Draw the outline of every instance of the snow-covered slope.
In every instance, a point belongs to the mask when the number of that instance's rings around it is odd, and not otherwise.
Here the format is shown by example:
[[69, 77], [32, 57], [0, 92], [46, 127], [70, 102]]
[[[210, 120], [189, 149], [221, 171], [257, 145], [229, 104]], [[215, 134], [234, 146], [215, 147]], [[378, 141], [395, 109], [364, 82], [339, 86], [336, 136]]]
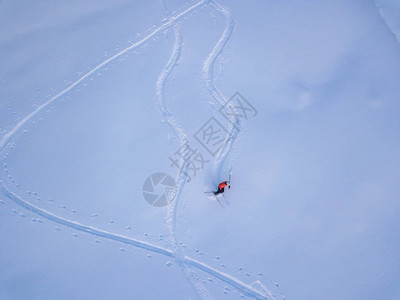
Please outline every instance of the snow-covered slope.
[[[207, 1], [119, 1], [84, 4], [80, 1], [0, 2], [0, 151], [2, 162], [0, 205], [1, 230], [0, 255], [0, 299], [397, 299], [400, 295], [397, 285], [399, 265], [398, 205], [400, 173], [399, 142], [400, 54], [395, 17], [399, 13], [389, 1], [364, 2], [332, 1], [325, 2]], [[171, 175], [176, 184], [169, 204], [160, 208], [148, 204], [142, 191], [148, 176], [159, 172]], [[204, 191], [214, 190], [219, 182], [228, 179], [231, 173], [231, 186], [218, 201]]]

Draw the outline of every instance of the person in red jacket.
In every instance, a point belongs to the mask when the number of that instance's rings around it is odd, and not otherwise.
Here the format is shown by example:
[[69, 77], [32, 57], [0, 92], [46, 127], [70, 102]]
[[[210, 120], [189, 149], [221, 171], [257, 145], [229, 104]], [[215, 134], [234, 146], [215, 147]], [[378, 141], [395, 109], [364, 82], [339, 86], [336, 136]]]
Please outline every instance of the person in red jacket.
[[228, 185], [228, 181], [223, 181], [225, 182], [221, 182], [218, 186], [218, 191], [214, 192], [213, 191], [214, 195], [217, 195], [224, 192], [224, 189], [227, 185], [230, 190], [230, 185]]

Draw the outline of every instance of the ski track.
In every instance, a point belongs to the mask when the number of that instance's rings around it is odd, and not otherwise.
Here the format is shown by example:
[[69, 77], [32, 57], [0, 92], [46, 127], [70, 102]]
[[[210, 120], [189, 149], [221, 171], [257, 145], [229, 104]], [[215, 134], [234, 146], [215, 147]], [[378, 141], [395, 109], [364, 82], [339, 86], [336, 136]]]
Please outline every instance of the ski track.
[[379, 15], [384, 25], [391, 33], [395, 39], [398, 45], [400, 46], [400, 34], [397, 34], [395, 30], [393, 28], [392, 24], [390, 24], [391, 22], [385, 17], [385, 13], [384, 11], [385, 7], [378, 5], [378, 2], [374, 0], [372, 0], [373, 4], [378, 12]]
[[[227, 100], [216, 86], [214, 75], [215, 63], [223, 51], [231, 36], [234, 26], [234, 20], [232, 14], [225, 8], [213, 0], [210, 4], [226, 18], [226, 26], [221, 36], [205, 61], [202, 69], [203, 75], [203, 79], [210, 94], [214, 98], [214, 102], [212, 104], [215, 110], [217, 110], [222, 106], [227, 103]], [[227, 174], [221, 175], [226, 160], [232, 149], [235, 141], [240, 131], [241, 126], [240, 122], [233, 117], [229, 123], [229, 132], [222, 147], [218, 153], [214, 163], [213, 176], [214, 181], [222, 180], [222, 177]], [[235, 111], [237, 110], [230, 104], [228, 105]], [[232, 167], [230, 165], [228, 172], [231, 172]]]
[[0, 155], [6, 147], [10, 140], [25, 124], [47, 108], [51, 104], [62, 97], [96, 72], [104, 67], [116, 59], [143, 44], [159, 33], [173, 25], [175, 22], [193, 10], [200, 6], [209, 1], [210, 0], [201, 0], [192, 6], [181, 12], [173, 14], [165, 23], [151, 31], [148, 35], [144, 37], [140, 40], [99, 64], [65, 89], [63, 90], [41, 105], [35, 110], [17, 124], [13, 129], [3, 136], [0, 142]]
[[232, 14], [226, 9], [222, 7], [214, 1], [212, 1], [211, 5], [223, 14], [226, 20], [227, 25], [217, 43], [205, 61], [202, 69], [203, 75], [203, 79], [209, 92], [216, 101], [216, 103], [213, 103], [214, 108], [217, 110], [226, 103], [226, 99], [218, 89], [215, 84], [214, 79], [214, 71], [215, 63], [218, 58], [222, 52], [225, 46], [229, 40], [233, 30], [234, 22]]
[[97, 236], [102, 237], [138, 247], [144, 249], [164, 255], [169, 257], [173, 256], [171, 251], [150, 244], [145, 242], [133, 239], [120, 235], [112, 233], [90, 226], [79, 223], [75, 221], [60, 217], [36, 206], [24, 200], [19, 196], [8, 189], [0, 179], [0, 184], [2, 191], [4, 195], [15, 203], [23, 208], [43, 217], [49, 220], [68, 227], [74, 229], [88, 233]]
[[[184, 275], [201, 299], [212, 299], [211, 295], [198, 278], [197, 274], [192, 269], [189, 265], [182, 263], [182, 258], [184, 257], [183, 250], [177, 239], [176, 232], [176, 215], [178, 202], [182, 191], [186, 183], [188, 175], [189, 162], [185, 162], [181, 157], [181, 163], [184, 167], [184, 172], [181, 170], [178, 171], [176, 179], [177, 185], [177, 192], [172, 202], [168, 205], [167, 210], [166, 223], [170, 232], [173, 252], [175, 260], [181, 268]], [[166, 83], [169, 76], [176, 66], [181, 56], [183, 40], [179, 24], [174, 24], [173, 28], [175, 40], [170, 58], [161, 74], [159, 75], [156, 86], [156, 94], [159, 100], [162, 117], [162, 121], [169, 125], [175, 135], [179, 140], [179, 146], [182, 147], [188, 143], [187, 135], [176, 120], [166, 104], [164, 92]], [[164, 0], [163, 5], [165, 9], [169, 14], [169, 11]]]
[[[0, 141], [0, 153], [3, 157], [7, 156], [11, 139], [30, 121], [46, 110], [46, 108], [74, 89], [96, 72], [123, 55], [140, 46], [167, 28], [174, 26], [175, 36], [174, 48], [169, 61], [157, 81], [156, 93], [159, 98], [163, 121], [167, 123], [179, 138], [181, 146], [188, 142], [187, 136], [176, 121], [165, 102], [164, 93], [165, 83], [178, 61], [181, 53], [182, 43], [179, 27], [175, 23], [184, 16], [198, 7], [209, 2], [226, 17], [227, 26], [217, 44], [212, 51], [203, 66], [203, 72], [207, 87], [214, 99], [222, 106], [227, 101], [215, 85], [213, 72], [215, 63], [229, 39], [232, 32], [234, 23], [230, 12], [217, 3], [211, 0], [202, 0], [184, 10], [175, 12], [165, 23], [154, 29], [146, 36], [99, 64], [63, 90], [38, 107], [22, 120], [17, 123], [15, 127], [3, 136]], [[184, 255], [176, 237], [176, 221], [177, 203], [187, 179], [187, 173], [189, 166], [189, 162], [184, 162], [184, 167], [177, 175], [176, 181], [178, 191], [173, 202], [169, 206], [166, 221], [171, 233], [173, 244], [173, 250], [166, 249], [149, 243], [76, 222], [53, 214], [30, 203], [8, 189], [6, 185], [0, 180], [1, 190], [6, 197], [18, 205], [46, 219], [70, 228], [96, 236], [127, 244], [169, 257], [174, 258], [201, 297], [211, 299], [208, 291], [200, 282], [193, 270], [184, 266], [185, 265], [196, 268], [213, 276], [230, 285], [247, 296], [257, 299], [265, 299], [270, 300], [274, 298], [269, 291], [260, 291], [228, 274], [213, 268], [199, 261]], [[216, 164], [220, 170], [231, 150], [234, 142], [239, 132], [240, 124], [236, 123], [236, 128], [232, 123], [230, 130], [231, 138], [227, 137], [227, 141], [219, 152]]]
[[[222, 34], [204, 63], [202, 71], [203, 73], [203, 79], [209, 92], [214, 99], [213, 107], [217, 110], [228, 102], [226, 99], [217, 87], [215, 83], [214, 73], [215, 63], [222, 53], [232, 34], [234, 26], [234, 20], [230, 11], [215, 1], [211, 1], [210, 4], [223, 15], [226, 21], [226, 26]], [[223, 146], [218, 153], [214, 163], [213, 177], [214, 181], [221, 180], [221, 176], [226, 176], [226, 174], [222, 175], [223, 168], [227, 159], [233, 148], [234, 143], [238, 136], [241, 128], [241, 124], [239, 120], [232, 116], [230, 123], [229, 133], [226, 138]], [[265, 287], [263, 287], [264, 297], [269, 297], [266, 299], [275, 299], [270, 291]], [[230, 108], [236, 113], [237, 113], [236, 109], [229, 103]], [[234, 280], [228, 284], [236, 287]], [[231, 165], [228, 170], [230, 175], [232, 169]], [[250, 296], [247, 292], [246, 295]]]
[[[93, 235], [130, 245], [172, 258], [175, 256], [173, 251], [142, 241], [121, 235], [113, 233], [64, 218], [58, 216], [36, 206], [24, 200], [5, 186], [0, 179], [0, 186], [3, 193], [6, 197], [25, 209], [34, 213], [46, 219], [70, 228]], [[189, 265], [207, 273], [234, 287], [248, 296], [258, 299], [265, 299], [269, 300], [274, 299], [264, 295], [262, 292], [255, 289], [249, 285], [238, 280], [228, 274], [213, 268], [199, 261], [184, 255], [180, 260], [181, 263]]]

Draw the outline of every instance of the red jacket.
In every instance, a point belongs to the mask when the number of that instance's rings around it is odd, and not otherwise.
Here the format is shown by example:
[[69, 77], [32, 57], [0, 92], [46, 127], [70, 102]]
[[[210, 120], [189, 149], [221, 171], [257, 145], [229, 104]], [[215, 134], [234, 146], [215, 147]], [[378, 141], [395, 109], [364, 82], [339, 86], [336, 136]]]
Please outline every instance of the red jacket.
[[218, 185], [219, 190], [221, 190], [227, 186], [227, 181], [225, 181], [221, 183]]

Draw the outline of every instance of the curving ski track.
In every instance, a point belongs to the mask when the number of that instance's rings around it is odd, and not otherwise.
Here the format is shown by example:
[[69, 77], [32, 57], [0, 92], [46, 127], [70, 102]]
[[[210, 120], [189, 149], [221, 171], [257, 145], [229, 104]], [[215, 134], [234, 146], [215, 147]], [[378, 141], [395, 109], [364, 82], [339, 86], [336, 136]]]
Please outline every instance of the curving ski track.
[[[223, 15], [226, 21], [226, 25], [224, 30], [219, 39], [204, 63], [202, 71], [203, 73], [203, 79], [210, 94], [214, 100], [213, 105], [214, 109], [218, 110], [227, 103], [227, 99], [223, 95], [216, 85], [214, 75], [215, 63], [222, 53], [232, 34], [234, 26], [234, 20], [230, 11], [215, 1], [210, 1], [210, 4]], [[226, 176], [226, 173], [222, 175], [222, 173], [225, 162], [232, 150], [233, 145], [239, 134], [241, 127], [241, 122], [232, 115], [230, 122], [229, 134], [226, 138], [222, 147], [217, 154], [214, 164], [213, 177], [215, 181], [221, 180], [221, 176]], [[274, 299], [271, 292], [266, 288], [264, 289], [265, 295], [269, 299]], [[235, 113], [236, 109], [230, 104], [228, 104]], [[229, 174], [232, 169], [231, 165], [228, 170]]]
[[[179, 170], [176, 177], [177, 187], [177, 192], [172, 202], [168, 205], [167, 209], [166, 224], [170, 232], [173, 249], [173, 252], [175, 260], [181, 268], [186, 278], [202, 299], [212, 299], [212, 298], [208, 291], [200, 281], [196, 273], [188, 265], [183, 263], [182, 259], [184, 256], [183, 252], [176, 235], [176, 215], [178, 202], [182, 191], [186, 183], [188, 175], [189, 161], [185, 161], [181, 157], [181, 163], [183, 166], [183, 170]], [[175, 135], [179, 140], [179, 146], [182, 147], [188, 143], [187, 135], [178, 123], [169, 109], [166, 103], [164, 93], [166, 83], [169, 76], [172, 72], [177, 64], [181, 56], [183, 40], [178, 23], [173, 25], [175, 40], [170, 58], [165, 67], [158, 78], [156, 86], [156, 94], [159, 100], [162, 117], [162, 121], [169, 125]], [[165, 10], [169, 13], [169, 11], [164, 1], [163, 2]]]
[[192, 6], [181, 12], [176, 13], [171, 16], [170, 19], [163, 24], [153, 30], [147, 35], [140, 40], [99, 64], [65, 89], [60, 92], [44, 103], [17, 124], [13, 129], [3, 136], [0, 142], [0, 155], [10, 140], [25, 124], [47, 108], [51, 104], [62, 97], [96, 72], [104, 67], [116, 59], [134, 49], [140, 46], [153, 37], [159, 33], [173, 25], [176, 21], [180, 19], [191, 11], [209, 1], [207, 0], [201, 0]]
[[203, 76], [207, 88], [211, 95], [215, 100], [213, 104], [214, 108], [217, 110], [226, 103], [226, 99], [215, 85], [214, 73], [215, 63], [216, 61], [223, 51], [230, 38], [233, 31], [234, 25], [234, 20], [232, 14], [225, 8], [220, 5], [212, 0], [211, 5], [223, 14], [226, 20], [226, 26], [222, 34], [216, 44], [207, 58], [204, 63], [202, 68]]
[[[3, 193], [6, 197], [25, 209], [41, 216], [46, 219], [70, 228], [91, 234], [97, 236], [140, 248], [169, 257], [174, 257], [173, 251], [142, 241], [113, 233], [64, 218], [58, 216], [36, 206], [24, 200], [16, 194], [11, 191], [5, 186], [0, 179], [0, 186]], [[205, 264], [187, 256], [183, 256], [181, 259], [182, 263], [192, 266], [205, 272], [227, 283], [236, 288], [248, 296], [258, 299], [272, 299], [264, 295], [259, 291], [225, 273], [215, 269]]]
[[[174, 242], [173, 251], [142, 241], [107, 231], [58, 216], [34, 205], [14, 193], [0, 180], [0, 186], [3, 193], [6, 197], [18, 205], [46, 219], [70, 228], [96, 236], [127, 244], [169, 257], [175, 258], [178, 264], [196, 268], [211, 275], [232, 286], [247, 296], [257, 299], [265, 299], [270, 300], [274, 298], [269, 291], [261, 291], [225, 273], [211, 267], [206, 264], [184, 255], [177, 241], [175, 232], [177, 201], [186, 182], [189, 163], [185, 163], [183, 171], [179, 172], [176, 179], [178, 192], [168, 211], [166, 221], [171, 233]], [[233, 29], [233, 19], [229, 11], [214, 1], [202, 0], [186, 9], [176, 12], [164, 23], [136, 42], [99, 64], [66, 88], [38, 107], [27, 116], [16, 124], [13, 128], [0, 139], [0, 155], [5, 157], [11, 140], [27, 123], [36, 117], [48, 107], [79, 85], [96, 72], [123, 55], [143, 44], [159, 33], [175, 24], [181, 18], [198, 7], [209, 2], [226, 17], [227, 26], [219, 40], [207, 59], [203, 66], [203, 72], [207, 87], [213, 97], [219, 105], [223, 105], [226, 101], [222, 94], [215, 85], [213, 75], [215, 62], [229, 39]], [[182, 45], [182, 40], [178, 26], [174, 26], [175, 40], [173, 52], [169, 61], [158, 79], [156, 93], [159, 98], [163, 119], [173, 130], [179, 138], [181, 146], [187, 142], [187, 136], [177, 123], [165, 102], [164, 95], [165, 82], [179, 59]], [[232, 138], [228, 139], [219, 153], [216, 162], [216, 169], [220, 170], [231, 150], [239, 131], [235, 126], [231, 125], [230, 131]], [[190, 269], [183, 267], [184, 272], [202, 297], [211, 298], [207, 290], [200, 284], [196, 274]], [[240, 124], [236, 124], [239, 128]]]
[[[386, 9], [377, 3], [380, 1], [372, 0], [373, 4], [378, 12], [379, 15], [384, 25], [390, 32], [394, 37], [398, 45], [400, 46], [400, 34], [395, 30], [396, 26], [390, 20], [390, 18], [388, 18], [385, 16], [385, 12], [383, 11]], [[390, 5], [388, 9], [387, 7], [387, 10], [390, 9]]]
[[[230, 38], [232, 34], [234, 26], [234, 20], [232, 15], [229, 10], [212, 0], [211, 5], [225, 17], [226, 22], [226, 26], [222, 34], [204, 63], [202, 71], [203, 73], [203, 79], [207, 89], [214, 100], [212, 104], [215, 110], [217, 110], [222, 106], [227, 103], [227, 100], [220, 91], [215, 84], [214, 72], [216, 60], [219, 58]], [[225, 174], [221, 174], [227, 158], [232, 150], [233, 145], [239, 134], [241, 126], [240, 122], [232, 117], [229, 126], [229, 134], [226, 138], [222, 147], [217, 154], [214, 164], [213, 175], [214, 181], [223, 180], [221, 179], [226, 176], [226, 169]], [[227, 171], [231, 173], [231, 165]], [[235, 112], [235, 108], [229, 104], [229, 105]]]

